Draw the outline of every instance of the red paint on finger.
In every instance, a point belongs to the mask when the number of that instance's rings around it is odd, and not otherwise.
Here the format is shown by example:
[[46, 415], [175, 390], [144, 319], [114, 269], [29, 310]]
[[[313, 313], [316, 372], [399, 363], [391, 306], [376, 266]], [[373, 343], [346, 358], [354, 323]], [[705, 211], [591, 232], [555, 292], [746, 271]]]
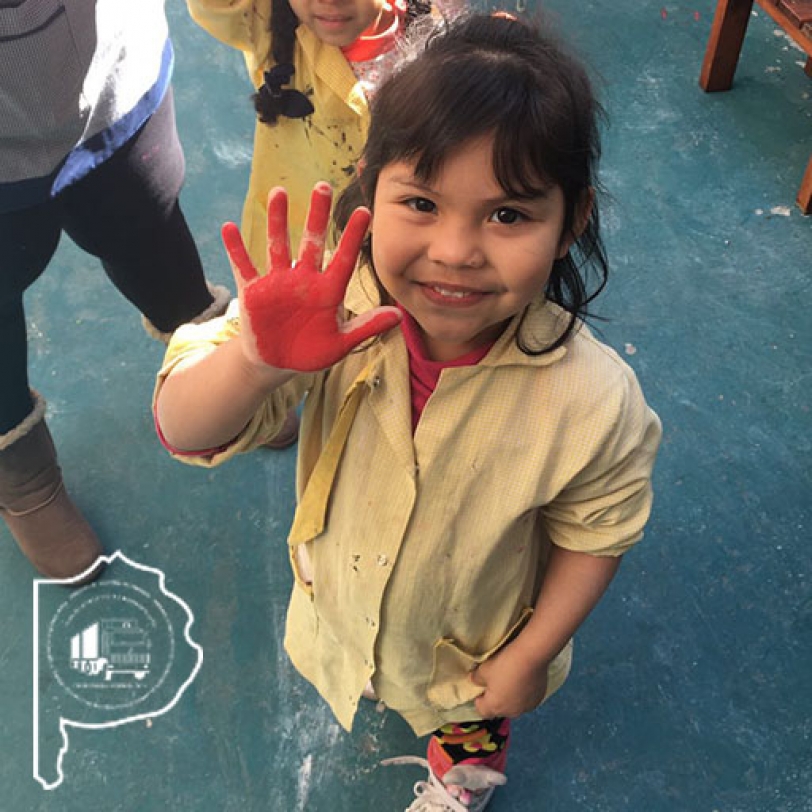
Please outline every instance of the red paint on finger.
[[287, 210], [288, 206], [288, 199], [286, 190], [281, 187], [276, 187], [269, 192], [267, 216], [268, 264], [268, 270], [285, 270], [290, 267], [290, 253]]
[[360, 246], [366, 234], [371, 218], [371, 212], [367, 209], [362, 207], [354, 210], [349, 219], [343, 235], [342, 240], [353, 241]]
[[329, 222], [332, 198], [332, 190], [328, 183], [320, 182], [315, 185], [312, 191], [306, 222], [299, 250], [299, 262], [318, 267], [320, 270]]
[[371, 217], [369, 210], [365, 208], [358, 208], [352, 214], [342, 235], [328, 270], [342, 281], [345, 287], [356, 265], [359, 252], [367, 231]]
[[310, 204], [306, 221], [305, 229], [305, 233], [314, 234], [322, 234], [328, 226], [332, 199], [332, 188], [325, 182], [319, 182], [314, 187], [311, 193]]
[[388, 331], [399, 324], [401, 320], [401, 313], [393, 308], [386, 308], [380, 312], [368, 318], [360, 317], [355, 319], [352, 327], [344, 333], [342, 341], [345, 351], [349, 352], [364, 341]]
[[231, 262], [244, 282], [248, 282], [256, 278], [257, 273], [249, 257], [240, 232], [236, 224], [230, 222], [223, 225], [221, 232], [221, 236], [225, 248]]

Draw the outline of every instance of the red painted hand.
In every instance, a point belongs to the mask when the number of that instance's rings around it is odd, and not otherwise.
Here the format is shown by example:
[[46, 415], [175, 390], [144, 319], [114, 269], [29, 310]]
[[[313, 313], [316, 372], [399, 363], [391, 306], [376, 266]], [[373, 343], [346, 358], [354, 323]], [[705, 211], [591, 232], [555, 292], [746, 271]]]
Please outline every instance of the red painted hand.
[[287, 224], [287, 196], [284, 189], [277, 187], [270, 192], [268, 204], [268, 273], [261, 277], [249, 258], [237, 226], [232, 223], [225, 224], [222, 230], [223, 241], [231, 263], [240, 301], [242, 347], [251, 361], [276, 368], [306, 372], [326, 369], [339, 361], [360, 343], [395, 326], [400, 320], [400, 313], [395, 307], [380, 307], [348, 321], [344, 319], [342, 301], [371, 217], [367, 209], [357, 209], [351, 217], [327, 269], [321, 271], [331, 203], [330, 185], [322, 182], [314, 187], [297, 263], [291, 263]]

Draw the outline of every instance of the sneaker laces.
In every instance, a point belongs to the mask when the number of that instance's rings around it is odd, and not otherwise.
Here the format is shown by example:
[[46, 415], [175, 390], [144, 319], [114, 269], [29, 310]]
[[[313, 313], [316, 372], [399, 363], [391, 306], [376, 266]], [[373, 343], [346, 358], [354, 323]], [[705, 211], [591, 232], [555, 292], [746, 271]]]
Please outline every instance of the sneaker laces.
[[[484, 810], [493, 793], [496, 786], [506, 783], [506, 778], [503, 774], [489, 768], [475, 765], [456, 765], [446, 775], [446, 779], [451, 778], [454, 783], [447, 784], [436, 776], [426, 759], [413, 756], [406, 756], [383, 760], [383, 766], [414, 765], [423, 767], [428, 773], [428, 780], [419, 781], [414, 784], [415, 799], [405, 812], [480, 812]], [[449, 792], [449, 786], [458, 786], [463, 790], [469, 791], [470, 801], [466, 804]], [[470, 795], [470, 791], [480, 791], [479, 794]]]

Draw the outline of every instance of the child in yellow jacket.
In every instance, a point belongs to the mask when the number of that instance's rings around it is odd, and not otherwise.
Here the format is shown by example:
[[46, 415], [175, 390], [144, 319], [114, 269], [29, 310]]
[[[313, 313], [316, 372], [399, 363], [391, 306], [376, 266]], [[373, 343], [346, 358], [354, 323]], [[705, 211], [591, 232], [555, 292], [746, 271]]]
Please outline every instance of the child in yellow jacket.
[[362, 0], [346, 0], [339, 5], [311, 0], [186, 0], [193, 19], [216, 38], [244, 53], [249, 76], [256, 89], [254, 100], [257, 114], [250, 182], [242, 216], [242, 234], [255, 265], [265, 268], [267, 194], [275, 185], [286, 188], [290, 202], [291, 242], [298, 244], [311, 190], [316, 181], [325, 180], [337, 189], [343, 188], [352, 176], [365, 139], [369, 120], [368, 99], [397, 56], [397, 45], [409, 21], [430, 11], [428, 0]]

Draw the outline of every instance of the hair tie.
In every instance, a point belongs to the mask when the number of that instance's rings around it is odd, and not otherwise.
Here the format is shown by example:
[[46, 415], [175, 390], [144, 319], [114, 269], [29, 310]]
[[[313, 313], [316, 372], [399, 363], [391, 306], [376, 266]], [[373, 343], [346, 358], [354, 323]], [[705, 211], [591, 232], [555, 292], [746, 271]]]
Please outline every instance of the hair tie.
[[282, 87], [290, 82], [294, 72], [294, 66], [288, 63], [276, 64], [270, 71], [264, 71], [264, 84], [259, 90], [259, 95], [269, 97], [277, 109], [277, 114], [293, 119], [302, 118], [314, 112], [314, 106], [306, 95], [297, 90]]

